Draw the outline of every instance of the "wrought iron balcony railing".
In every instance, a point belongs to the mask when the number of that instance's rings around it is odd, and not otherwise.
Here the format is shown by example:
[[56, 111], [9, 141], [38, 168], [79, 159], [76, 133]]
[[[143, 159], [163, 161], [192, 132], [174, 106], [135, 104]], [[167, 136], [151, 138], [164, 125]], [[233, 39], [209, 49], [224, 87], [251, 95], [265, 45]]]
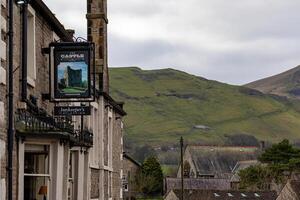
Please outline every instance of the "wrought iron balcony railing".
[[84, 146], [89, 147], [93, 145], [93, 134], [91, 131], [84, 129], [81, 130], [75, 129], [75, 124], [72, 120], [72, 116], [52, 116], [48, 114], [44, 110], [37, 108], [29, 108], [28, 110], [22, 109], [18, 109], [15, 116], [15, 124], [16, 130], [24, 136], [28, 135], [51, 136], [55, 136], [65, 140], [70, 140], [71, 144], [75, 146]]
[[60, 131], [67, 132], [71, 134], [73, 134], [75, 130], [74, 131], [74, 126], [72, 121], [70, 118], [66, 117], [57, 117], [51, 116], [45, 113], [46, 112], [37, 113], [31, 112], [27, 110], [19, 109], [16, 114], [16, 121], [15, 119], [16, 128], [19, 130], [27, 132], [51, 132]]

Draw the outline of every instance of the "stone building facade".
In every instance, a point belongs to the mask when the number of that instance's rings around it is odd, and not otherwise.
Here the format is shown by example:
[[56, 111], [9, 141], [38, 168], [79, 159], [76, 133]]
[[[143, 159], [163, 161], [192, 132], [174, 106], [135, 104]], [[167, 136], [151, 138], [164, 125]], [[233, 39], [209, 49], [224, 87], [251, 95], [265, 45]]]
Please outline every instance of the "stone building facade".
[[6, 124], [7, 112], [6, 106], [7, 104], [7, 100], [6, 98], [7, 94], [6, 90], [7, 86], [7, 81], [6, 72], [7, 68], [6, 64], [7, 60], [7, 54], [6, 50], [7, 44], [7, 39], [6, 35], [7, 31], [7, 16], [6, 11], [7, 13], [7, 7], [6, 0], [1, 0], [0, 21], [0, 29], [1, 27], [0, 36], [0, 56], [1, 60], [0, 67], [0, 200], [4, 200], [6, 196], [6, 190], [5, 192], [6, 184], [6, 158], [5, 154], [6, 146], [6, 130], [7, 122]]
[[135, 160], [130, 156], [124, 152], [123, 157], [123, 196], [124, 200], [131, 200], [136, 199], [139, 194], [138, 193], [137, 184], [136, 186], [136, 181], [138, 174], [141, 169], [141, 164]]
[[108, 24], [107, 13], [107, 0], [87, 0], [87, 35], [89, 41], [95, 43], [95, 62], [96, 88], [99, 92], [99, 96], [95, 105], [99, 107], [98, 112], [100, 112], [102, 116], [102, 120], [100, 121], [98, 129], [103, 133], [99, 139], [101, 143], [99, 146], [100, 151], [96, 151], [95, 153], [100, 152], [100, 158], [98, 163], [93, 167], [95, 176], [99, 176], [99, 182], [100, 188], [98, 197], [94, 195], [95, 199], [123, 199], [122, 183], [121, 181], [123, 172], [122, 171], [123, 147], [123, 132], [122, 134], [123, 126], [122, 117], [126, 114], [123, 110], [123, 103], [117, 102], [109, 95], [109, 76], [108, 72], [107, 41], [107, 28]]
[[[95, 43], [98, 55], [96, 65], [98, 74], [97, 85], [97, 90], [95, 94], [95, 102], [89, 103], [91, 107], [91, 116], [83, 116], [83, 132], [78, 132], [81, 128], [80, 117], [59, 117], [53, 116], [54, 104], [49, 101], [49, 56], [45, 50], [52, 41], [73, 42], [72, 36], [57, 19], [42, 0], [33, 0], [28, 6], [27, 25], [27, 64], [26, 99], [21, 99], [23, 65], [22, 64], [22, 26], [22, 8], [14, 3], [14, 55], [13, 59], [14, 71], [14, 103], [15, 127], [13, 158], [13, 200], [43, 199], [44, 195], [49, 199], [75, 200], [96, 199], [102, 200], [115, 199], [122, 199], [122, 178], [123, 126], [122, 117], [126, 114], [122, 107], [122, 103], [117, 102], [108, 95], [108, 69], [106, 48], [107, 44], [106, 29], [101, 30], [103, 35], [101, 40], [89, 40]], [[7, 84], [7, 40], [6, 35], [8, 14], [7, 13], [6, 1], [1, 0], [1, 29], [0, 52], [1, 56], [0, 79], [0, 200], [7, 198], [7, 179], [6, 175], [7, 157], [6, 141], [7, 129], [7, 100], [6, 96]], [[106, 7], [106, 2], [98, 1], [98, 3]], [[47, 194], [43, 194], [43, 190], [47, 187]], [[71, 103], [76, 106], [80, 103]], [[86, 4], [90, 6], [90, 0]], [[65, 106], [71, 105], [65, 102]]]

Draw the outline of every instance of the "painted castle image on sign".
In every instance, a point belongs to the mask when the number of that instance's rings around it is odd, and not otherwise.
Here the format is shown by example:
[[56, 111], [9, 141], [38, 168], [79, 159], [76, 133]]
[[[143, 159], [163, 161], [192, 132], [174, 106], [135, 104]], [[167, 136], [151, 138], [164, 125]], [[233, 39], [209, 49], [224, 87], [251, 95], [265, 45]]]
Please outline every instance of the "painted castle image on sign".
[[58, 67], [58, 89], [59, 89], [61, 93], [68, 94], [78, 94], [86, 92], [88, 89], [88, 81], [87, 64], [84, 62], [62, 62]]

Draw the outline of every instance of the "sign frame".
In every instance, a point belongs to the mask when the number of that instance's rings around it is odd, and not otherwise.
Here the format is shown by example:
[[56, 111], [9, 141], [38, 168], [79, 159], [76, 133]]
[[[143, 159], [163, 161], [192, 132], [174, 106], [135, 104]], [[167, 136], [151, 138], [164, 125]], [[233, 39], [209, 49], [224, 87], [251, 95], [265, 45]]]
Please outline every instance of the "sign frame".
[[[52, 42], [49, 46], [50, 51], [49, 56], [49, 80], [50, 102], [94, 102], [95, 100], [96, 89], [95, 86], [95, 44], [90, 42]], [[73, 55], [77, 53], [81, 52], [80, 56], [84, 55], [81, 62], [85, 62], [87, 69], [86, 76], [87, 90], [82, 93], [63, 93], [59, 90], [58, 69], [59, 64], [65, 57], [68, 62], [69, 55]], [[57, 57], [63, 54], [67, 55], [67, 56], [59, 58]], [[74, 64], [76, 61], [73, 56], [74, 60]]]

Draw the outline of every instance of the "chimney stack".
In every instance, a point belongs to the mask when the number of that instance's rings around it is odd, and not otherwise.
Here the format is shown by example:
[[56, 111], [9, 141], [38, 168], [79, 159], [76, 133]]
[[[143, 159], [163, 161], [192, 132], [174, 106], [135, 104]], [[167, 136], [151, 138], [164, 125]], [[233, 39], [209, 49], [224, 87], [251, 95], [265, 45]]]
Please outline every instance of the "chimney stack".
[[109, 77], [108, 70], [107, 47], [107, 26], [108, 22], [107, 15], [107, 0], [87, 0], [87, 16], [86, 14], [87, 22], [87, 29], [88, 41], [95, 43], [95, 60], [96, 66], [95, 65], [96, 72], [95, 70], [96, 82], [96, 88], [101, 92], [109, 93]]
[[73, 38], [75, 34], [75, 30], [73, 29], [67, 29], [66, 32]]

